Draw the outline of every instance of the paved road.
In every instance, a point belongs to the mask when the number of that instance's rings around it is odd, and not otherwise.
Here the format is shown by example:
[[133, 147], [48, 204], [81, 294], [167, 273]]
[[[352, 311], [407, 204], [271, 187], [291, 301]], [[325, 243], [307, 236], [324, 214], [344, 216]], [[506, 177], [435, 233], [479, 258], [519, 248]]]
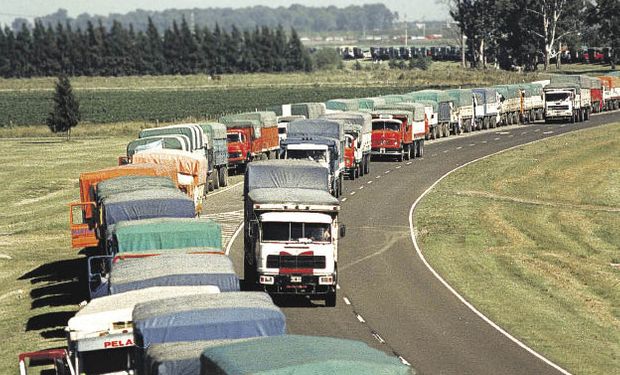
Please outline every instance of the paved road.
[[[411, 364], [422, 374], [553, 374], [559, 372], [504, 336], [472, 312], [442, 285], [424, 265], [417, 255], [411, 240], [409, 226], [409, 211], [414, 201], [441, 176], [458, 166], [483, 156], [517, 145], [575, 130], [620, 120], [620, 112], [593, 117], [590, 122], [578, 124], [540, 124], [502, 128], [439, 140], [426, 145], [425, 157], [408, 163], [386, 162], [373, 162], [371, 174], [355, 181], [347, 181], [343, 197], [342, 222], [347, 224], [347, 236], [341, 243], [339, 266], [339, 300], [336, 308], [326, 308], [303, 299], [288, 301], [283, 305], [290, 333], [334, 336], [362, 340], [375, 347], [395, 354]], [[225, 211], [231, 218], [242, 208], [241, 193], [243, 189], [239, 186], [220, 196], [228, 201]], [[231, 255], [238, 271], [242, 270], [242, 238], [238, 237], [232, 245]], [[236, 225], [232, 219], [228, 225], [233, 230]]]

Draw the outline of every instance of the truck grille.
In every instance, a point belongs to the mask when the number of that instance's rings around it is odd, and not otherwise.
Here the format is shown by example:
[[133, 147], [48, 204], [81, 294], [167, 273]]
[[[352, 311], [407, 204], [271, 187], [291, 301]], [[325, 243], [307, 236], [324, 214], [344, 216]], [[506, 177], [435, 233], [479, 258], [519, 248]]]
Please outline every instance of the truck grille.
[[267, 268], [297, 268], [326, 269], [326, 261], [325, 256], [304, 256], [282, 255], [268, 255], [267, 258]]
[[558, 106], [550, 106], [549, 109], [554, 110], [568, 110], [569, 108], [569, 106], [567, 105], [562, 105]]

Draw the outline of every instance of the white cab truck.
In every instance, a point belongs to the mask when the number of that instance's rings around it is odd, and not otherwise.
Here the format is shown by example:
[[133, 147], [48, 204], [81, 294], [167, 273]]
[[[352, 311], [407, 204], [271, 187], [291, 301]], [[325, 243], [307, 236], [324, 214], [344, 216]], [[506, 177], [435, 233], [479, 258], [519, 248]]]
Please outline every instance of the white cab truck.
[[318, 163], [329, 171], [329, 185], [331, 193], [338, 198], [342, 193], [345, 163], [344, 160], [345, 138], [344, 131], [344, 123], [339, 120], [329, 119], [320, 119], [310, 120], [306, 119], [294, 121], [288, 124], [287, 139], [281, 143], [280, 159], [289, 159], [309, 160]]
[[544, 103], [545, 101], [544, 114], [545, 122], [562, 121], [567, 121], [572, 123], [586, 120], [589, 116], [589, 90], [582, 90], [578, 84], [568, 83], [560, 83], [552, 82], [544, 88]]
[[329, 193], [329, 171], [314, 162], [301, 160], [273, 160], [249, 163], [245, 176], [244, 199], [244, 277], [246, 285], [259, 288], [271, 294], [292, 295], [302, 295], [324, 300], [327, 307], [336, 305], [337, 268], [339, 239], [344, 236], [345, 228], [339, 222], [340, 205], [338, 200]]
[[370, 164], [372, 145], [372, 117], [369, 113], [349, 111], [347, 112], [338, 112], [324, 115], [323, 118], [340, 120], [344, 122], [346, 142], [345, 149], [345, 171], [349, 178], [353, 179], [370, 173]]

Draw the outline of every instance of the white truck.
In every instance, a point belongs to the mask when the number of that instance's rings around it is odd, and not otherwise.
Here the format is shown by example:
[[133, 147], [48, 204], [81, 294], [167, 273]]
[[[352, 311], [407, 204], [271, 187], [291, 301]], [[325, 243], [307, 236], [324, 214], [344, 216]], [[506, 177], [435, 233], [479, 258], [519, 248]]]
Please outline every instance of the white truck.
[[250, 163], [245, 174], [244, 199], [244, 278], [246, 286], [257, 287], [271, 294], [294, 295], [302, 295], [324, 300], [326, 306], [335, 306], [336, 300], [337, 268], [339, 239], [345, 235], [345, 227], [339, 223], [340, 202], [329, 193], [329, 171], [315, 162], [305, 160], [271, 160]]
[[544, 103], [545, 101], [544, 114], [545, 122], [560, 121], [568, 121], [572, 123], [584, 121], [589, 117], [589, 90], [582, 90], [579, 85], [571, 83], [552, 82], [544, 88]]
[[372, 117], [369, 113], [363, 112], [351, 112], [337, 112], [324, 115], [323, 118], [340, 120], [344, 122], [346, 142], [345, 149], [345, 170], [350, 180], [366, 175], [370, 172], [370, 164], [372, 145]]

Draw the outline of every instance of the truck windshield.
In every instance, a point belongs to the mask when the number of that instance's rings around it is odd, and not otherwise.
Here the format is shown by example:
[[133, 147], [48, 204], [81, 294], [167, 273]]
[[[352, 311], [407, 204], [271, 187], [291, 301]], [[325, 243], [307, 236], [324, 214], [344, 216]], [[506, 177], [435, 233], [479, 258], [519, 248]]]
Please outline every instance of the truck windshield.
[[327, 158], [325, 150], [287, 150], [287, 154], [286, 159], [297, 159], [317, 161], [327, 161]]
[[313, 223], [269, 222], [264, 222], [262, 225], [262, 240], [270, 242], [299, 242], [300, 239], [307, 239], [313, 242], [331, 242], [331, 237], [330, 224], [324, 223]]
[[229, 143], [234, 142], [241, 142], [243, 141], [243, 137], [241, 134], [237, 133], [228, 133], [227, 136], [227, 140]]
[[568, 93], [546, 93], [545, 96], [546, 101], [561, 101], [567, 99], [569, 95]]
[[389, 122], [380, 121], [376, 122], [372, 122], [372, 130], [375, 131], [381, 131], [385, 130], [398, 131], [400, 130], [400, 124], [395, 122]]

